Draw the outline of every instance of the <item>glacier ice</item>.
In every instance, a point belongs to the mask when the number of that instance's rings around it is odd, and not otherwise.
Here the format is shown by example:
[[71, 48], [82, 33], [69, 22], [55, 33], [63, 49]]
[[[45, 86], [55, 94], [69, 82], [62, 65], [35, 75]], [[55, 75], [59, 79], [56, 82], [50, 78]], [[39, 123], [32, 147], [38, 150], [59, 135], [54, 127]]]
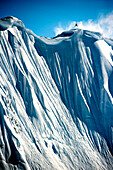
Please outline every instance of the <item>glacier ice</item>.
[[14, 17], [7, 17], [0, 20], [0, 169], [36, 169], [63, 170], [61, 169], [70, 170], [74, 169], [79, 170], [81, 169], [86, 170], [112, 170], [113, 168], [113, 40], [103, 37], [100, 33], [77, 29], [66, 31], [59, 35], [53, 38], [40, 37], [35, 35], [32, 31], [26, 29], [22, 21]]

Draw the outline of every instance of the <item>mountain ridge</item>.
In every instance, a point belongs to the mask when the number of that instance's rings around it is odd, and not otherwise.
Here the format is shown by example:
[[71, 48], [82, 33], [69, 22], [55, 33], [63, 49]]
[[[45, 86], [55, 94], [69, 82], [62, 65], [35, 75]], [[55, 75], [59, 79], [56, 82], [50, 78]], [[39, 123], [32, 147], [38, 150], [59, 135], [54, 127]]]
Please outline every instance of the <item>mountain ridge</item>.
[[113, 90], [112, 86], [113, 70], [113, 40], [104, 38], [100, 33], [78, 29], [66, 31], [54, 38], [39, 37], [34, 34], [30, 30], [26, 29], [20, 20], [13, 18], [8, 18], [0, 20], [2, 30], [0, 32], [0, 89], [0, 129], [1, 135], [0, 140], [1, 144], [0, 157], [1, 158], [0, 165], [3, 169], [9, 169], [13, 168], [22, 169], [61, 169], [112, 169], [113, 167], [112, 147], [113, 143], [112, 139], [113, 115]]

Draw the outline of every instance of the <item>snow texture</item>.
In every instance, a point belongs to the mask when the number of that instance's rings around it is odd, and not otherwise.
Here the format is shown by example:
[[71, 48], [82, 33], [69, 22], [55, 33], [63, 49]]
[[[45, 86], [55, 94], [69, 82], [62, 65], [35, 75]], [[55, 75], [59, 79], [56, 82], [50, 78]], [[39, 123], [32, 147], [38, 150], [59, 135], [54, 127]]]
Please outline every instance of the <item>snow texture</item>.
[[104, 39], [100, 33], [77, 29], [66, 31], [59, 35], [53, 38], [39, 37], [34, 34], [30, 30], [26, 29], [22, 21], [12, 17], [7, 17], [0, 20], [0, 169], [5, 170], [15, 169], [24, 170], [42, 169], [57, 170], [113, 170], [113, 39]]

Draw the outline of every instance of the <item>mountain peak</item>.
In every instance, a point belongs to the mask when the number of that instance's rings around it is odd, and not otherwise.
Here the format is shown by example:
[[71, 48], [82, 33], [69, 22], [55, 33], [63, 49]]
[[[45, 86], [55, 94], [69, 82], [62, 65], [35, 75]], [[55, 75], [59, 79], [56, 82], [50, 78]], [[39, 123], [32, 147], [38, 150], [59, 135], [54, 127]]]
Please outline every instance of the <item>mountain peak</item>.
[[21, 20], [15, 17], [11, 16], [6, 16], [8, 17], [1, 18], [0, 21], [0, 31], [3, 31], [11, 27], [16, 26], [24, 27], [24, 25]]

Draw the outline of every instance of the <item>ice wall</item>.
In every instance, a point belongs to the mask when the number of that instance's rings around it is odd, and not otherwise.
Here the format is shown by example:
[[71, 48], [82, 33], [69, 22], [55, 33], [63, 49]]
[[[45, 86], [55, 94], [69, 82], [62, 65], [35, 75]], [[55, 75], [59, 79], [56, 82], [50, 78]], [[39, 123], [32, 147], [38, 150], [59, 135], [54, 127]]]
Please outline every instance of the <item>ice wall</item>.
[[64, 32], [60, 35], [51, 39], [34, 35], [31, 31], [25, 28], [21, 20], [13, 17], [7, 17], [7, 18], [0, 20], [0, 135], [0, 168], [5, 169], [49, 169], [55, 169], [60, 170], [65, 169], [69, 170], [74, 169], [78, 170], [81, 169], [86, 170], [101, 169], [113, 169], [113, 91], [113, 40], [111, 39], [104, 38], [100, 33], [77, 29]]

